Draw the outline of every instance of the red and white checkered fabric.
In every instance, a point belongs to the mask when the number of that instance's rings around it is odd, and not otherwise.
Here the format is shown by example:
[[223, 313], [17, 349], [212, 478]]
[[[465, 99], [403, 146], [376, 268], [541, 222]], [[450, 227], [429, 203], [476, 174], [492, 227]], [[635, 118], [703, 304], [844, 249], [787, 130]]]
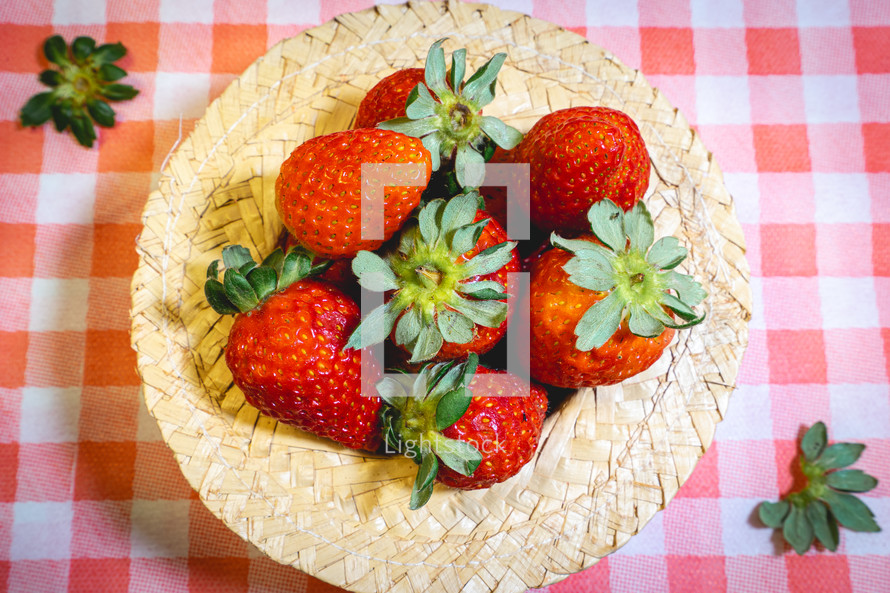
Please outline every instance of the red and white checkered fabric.
[[[500, 0], [494, 3], [560, 24], [609, 49], [662, 90], [693, 124], [722, 167], [748, 241], [755, 306], [749, 347], [727, 418], [718, 428], [716, 441], [674, 501], [625, 547], [592, 568], [547, 589], [554, 592], [885, 592], [890, 586], [890, 127], [890, 4], [873, 0], [576, 0]], [[137, 261], [133, 247], [142, 206], [168, 151], [226, 85], [277, 41], [346, 11], [366, 8], [372, 2], [321, 0], [7, 0], [0, 5], [0, 390], [0, 592], [148, 591], [316, 592], [336, 589], [264, 557], [212, 517], [189, 488], [139, 398], [134, 354], [129, 347], [129, 282]], [[840, 552], [812, 551], [799, 558], [754, 517], [757, 502], [788, 492], [798, 478], [791, 468], [802, 426], [825, 419], [832, 439], [864, 442], [868, 447], [858, 466], [881, 479], [879, 487], [865, 496], [885, 532], [860, 535], [843, 530]], [[35, 75], [47, 65], [41, 54], [42, 41], [53, 33], [124, 42], [130, 53], [121, 63], [141, 93], [135, 100], [115, 105], [120, 122], [88, 150], [49, 129], [22, 129], [16, 120], [19, 107], [41, 88]]]

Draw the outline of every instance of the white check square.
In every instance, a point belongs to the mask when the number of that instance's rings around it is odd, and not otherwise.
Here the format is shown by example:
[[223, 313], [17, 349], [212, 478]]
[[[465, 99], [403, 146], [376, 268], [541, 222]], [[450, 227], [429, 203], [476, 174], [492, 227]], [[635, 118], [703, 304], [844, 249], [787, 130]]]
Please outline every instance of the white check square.
[[96, 24], [105, 24], [106, 20], [106, 4], [105, 0], [55, 0], [52, 21], [53, 25], [73, 25]]
[[804, 86], [804, 97], [807, 122], [811, 124], [848, 122], [857, 123], [861, 120], [858, 101], [857, 77], [853, 75], [837, 75], [825, 76], [807, 75], [802, 77]]
[[636, 1], [615, 2], [610, 0], [587, 0], [586, 7], [587, 27], [639, 27], [639, 13]]
[[78, 439], [81, 404], [81, 387], [23, 387], [22, 393], [19, 442], [26, 443], [55, 443], [76, 442]]
[[828, 386], [831, 415], [830, 434], [832, 441], [860, 441], [864, 439], [890, 439], [890, 388], [885, 384], [835, 384]]
[[29, 331], [35, 332], [46, 331], [85, 331], [89, 292], [89, 280], [83, 279], [34, 278], [31, 283]]
[[189, 550], [188, 524], [189, 500], [134, 500], [132, 504], [130, 541], [131, 545], [131, 556], [135, 558], [160, 557], [168, 558], [187, 557]]
[[751, 115], [750, 94], [747, 77], [737, 76], [699, 76], [695, 78], [697, 123], [708, 125], [751, 124]]
[[744, 28], [743, 0], [691, 0], [691, 14], [692, 26], [698, 28]]
[[73, 514], [72, 502], [15, 502], [13, 511], [12, 544], [9, 553], [10, 561], [32, 560], [67, 560], [70, 556], [71, 525]]
[[815, 209], [815, 222], [820, 223], [834, 224], [843, 223], [871, 223], [871, 200], [869, 190], [868, 176], [863, 173], [812, 173]]
[[55, 174], [40, 174], [35, 218], [38, 224], [80, 224], [85, 225], [92, 224], [93, 220], [96, 188], [96, 175], [81, 173]]
[[873, 277], [836, 277], [822, 276], [818, 278], [821, 307], [823, 329], [872, 328], [879, 327], [879, 316], [877, 308], [877, 299]]
[[206, 73], [180, 73], [158, 72], [155, 78], [155, 88], [153, 116], [156, 120], [178, 120], [180, 116], [184, 118], [199, 118], [204, 112], [209, 102], [210, 82], [210, 75]]
[[[186, 1], [178, 0], [160, 0], [160, 20], [164, 23], [184, 22], [193, 23], [213, 23], [214, 16], [213, 9], [214, 0], [190, 0]], [[294, 11], [293, 5], [289, 11]]]

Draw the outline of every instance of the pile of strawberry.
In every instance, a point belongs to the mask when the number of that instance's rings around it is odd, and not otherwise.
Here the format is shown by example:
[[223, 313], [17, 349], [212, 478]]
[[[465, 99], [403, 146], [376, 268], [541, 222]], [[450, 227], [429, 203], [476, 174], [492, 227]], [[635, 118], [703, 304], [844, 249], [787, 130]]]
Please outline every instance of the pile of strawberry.
[[[269, 416], [353, 448], [404, 453], [420, 465], [409, 506], [417, 509], [431, 497], [434, 481], [460, 489], [484, 488], [515, 475], [535, 454], [549, 403], [544, 385], [566, 388], [614, 384], [645, 370], [659, 358], [677, 331], [704, 319], [693, 310], [706, 296], [698, 282], [674, 270], [688, 253], [673, 236], [655, 241], [651, 217], [641, 200], [649, 183], [649, 156], [636, 124], [624, 112], [586, 105], [557, 111], [541, 118], [525, 135], [482, 111], [495, 97], [496, 77], [507, 55], [498, 54], [466, 80], [466, 50], [456, 50], [448, 70], [441, 40], [432, 45], [424, 68], [401, 70], [381, 80], [361, 102], [353, 129], [306, 140], [282, 164], [276, 186], [277, 208], [287, 232], [283, 245], [257, 264], [243, 246], [224, 248], [222, 278], [218, 260], [210, 266], [204, 289], [216, 312], [235, 315], [225, 352], [226, 363], [248, 402]], [[541, 240], [512, 242], [506, 229], [504, 191], [483, 187], [485, 161], [529, 164], [531, 202], [526, 206]], [[530, 384], [507, 372], [491, 369], [517, 300], [507, 293], [508, 273], [530, 270], [530, 295], [518, 301], [530, 314]], [[383, 211], [376, 238], [367, 228], [375, 187], [363, 187], [362, 165], [400, 165], [405, 178], [383, 187]], [[384, 304], [362, 317], [358, 305], [359, 287], [384, 293]], [[369, 346], [386, 341], [385, 361], [374, 360]], [[381, 377], [383, 367], [402, 371]]]

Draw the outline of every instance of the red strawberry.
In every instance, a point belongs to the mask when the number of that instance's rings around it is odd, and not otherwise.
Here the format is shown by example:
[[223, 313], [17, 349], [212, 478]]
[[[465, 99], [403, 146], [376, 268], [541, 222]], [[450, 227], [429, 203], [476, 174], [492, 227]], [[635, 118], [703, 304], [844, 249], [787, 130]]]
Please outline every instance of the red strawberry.
[[[536, 380], [556, 386], [569, 388], [614, 384], [645, 370], [659, 358], [674, 336], [674, 330], [697, 324], [704, 319], [692, 310], [706, 295], [701, 286], [690, 277], [673, 271], [688, 253], [674, 237], [664, 237], [653, 245], [653, 228], [650, 216], [642, 201], [627, 215], [609, 199], [592, 206], [589, 215], [594, 234], [571, 240], [553, 235], [552, 242], [558, 247], [543, 253], [532, 266], [530, 305], [531, 344], [531, 375]], [[678, 324], [670, 313], [677, 315], [684, 321]]]
[[544, 116], [534, 125], [510, 156], [514, 162], [530, 163], [531, 191], [531, 218], [536, 225], [545, 230], [557, 230], [563, 232], [586, 230], [586, 214], [591, 205], [604, 199], [610, 199], [627, 212], [643, 197], [649, 182], [649, 159], [643, 139], [634, 121], [622, 112], [604, 107], [581, 106], [557, 111]]
[[[367, 128], [333, 133], [308, 140], [296, 148], [282, 165], [276, 183], [276, 205], [284, 225], [302, 247], [322, 257], [334, 259], [352, 257], [359, 251], [377, 249], [399, 229], [417, 205], [431, 175], [431, 156], [419, 140], [395, 132]], [[365, 202], [362, 197], [362, 165], [366, 163], [419, 164], [420, 175], [405, 180], [417, 184], [412, 186], [389, 187], [385, 189], [384, 224], [384, 240], [361, 239], [362, 218], [360, 209]]]
[[466, 49], [453, 51], [451, 69], [447, 69], [441, 39], [430, 47], [425, 65], [423, 80], [418, 82], [408, 95], [404, 107], [404, 116], [378, 124], [378, 128], [393, 130], [423, 139], [423, 143], [431, 153], [433, 171], [439, 170], [440, 161], [446, 162], [453, 171], [457, 187], [480, 187], [484, 178], [485, 154], [491, 155], [495, 145], [507, 149], [515, 147], [522, 138], [522, 133], [492, 116], [482, 115], [482, 109], [494, 100], [497, 75], [506, 58], [506, 53], [498, 53], [464, 82], [466, 70]]
[[[381, 402], [377, 396], [364, 396], [361, 369], [361, 352], [345, 347], [348, 336], [359, 323], [360, 311], [356, 303], [337, 288], [325, 282], [304, 278], [311, 271], [308, 257], [293, 250], [285, 257], [278, 249], [258, 267], [243, 247], [234, 246], [223, 249], [224, 282], [217, 280], [219, 261], [213, 262], [208, 270], [205, 293], [211, 305], [218, 313], [235, 315], [225, 350], [225, 359], [235, 384], [242, 390], [248, 403], [264, 414], [320, 436], [332, 439], [350, 448], [376, 450], [380, 444], [380, 429], [378, 418]], [[373, 394], [370, 382], [364, 393]]]
[[505, 291], [509, 272], [517, 272], [519, 268], [516, 242], [510, 242], [501, 226], [478, 209], [481, 198], [474, 192], [457, 196], [448, 201], [439, 199], [428, 203], [420, 211], [417, 224], [407, 227], [401, 234], [399, 248], [383, 257], [368, 251], [360, 252], [353, 262], [353, 270], [362, 286], [370, 290], [392, 291], [385, 305], [369, 315], [372, 327], [383, 327], [383, 333], [362, 336], [367, 319], [349, 340], [353, 347], [366, 346], [383, 340], [387, 335], [413, 355], [409, 362], [462, 358], [473, 352], [480, 354], [490, 351], [505, 333], [508, 310]]
[[359, 105], [353, 128], [371, 128], [382, 122], [396, 118], [406, 116], [406, 103], [410, 93], [419, 84], [424, 83], [425, 77], [424, 68], [409, 68], [396, 71], [380, 81], [368, 92]]
[[514, 476], [533, 456], [537, 448], [548, 404], [546, 392], [541, 386], [527, 384], [516, 376], [479, 367], [477, 357], [473, 354], [462, 364], [444, 363], [425, 366], [417, 381], [387, 377], [376, 386], [386, 403], [381, 415], [384, 435], [388, 451], [404, 453], [420, 465], [411, 496], [410, 508], [415, 509], [424, 505], [432, 494], [434, 479], [454, 488], [467, 489], [486, 488]]

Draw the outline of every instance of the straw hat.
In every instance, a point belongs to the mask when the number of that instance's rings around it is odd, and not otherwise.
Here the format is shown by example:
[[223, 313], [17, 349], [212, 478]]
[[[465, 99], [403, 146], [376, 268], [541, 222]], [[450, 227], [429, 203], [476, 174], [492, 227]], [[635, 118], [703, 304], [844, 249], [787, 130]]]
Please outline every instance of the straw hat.
[[[551, 583], [587, 567], [624, 544], [670, 501], [709, 445], [726, 410], [746, 344], [751, 298], [743, 235], [717, 164], [684, 118], [641, 74], [622, 65], [612, 54], [553, 24], [486, 5], [422, 2], [346, 14], [276, 45], [246, 70], [211, 106], [171, 157], [146, 205], [138, 247], [140, 263], [132, 283], [132, 337], [147, 404], [184, 474], [208, 508], [237, 533], [276, 560], [354, 591], [519, 591]], [[652, 177], [647, 202], [659, 234], [675, 234], [690, 251], [684, 270], [699, 279], [708, 291], [706, 322], [681, 334], [655, 367], [626, 384], [576, 392], [547, 419], [537, 457], [513, 478], [488, 490], [461, 492], [438, 486], [428, 505], [415, 512], [406, 508], [416, 466], [405, 458], [386, 458], [345, 448], [260, 416], [233, 385], [222, 355], [231, 321], [210, 310], [202, 294], [206, 268], [226, 244], [241, 243], [258, 256], [271, 252], [283, 228], [274, 208], [274, 183], [281, 162], [304, 139], [348, 128], [365, 91], [395, 69], [422, 65], [431, 42], [448, 36], [447, 49], [466, 47], [473, 69], [496, 52], [507, 52], [495, 102], [485, 110], [525, 132], [545, 113], [568, 106], [600, 104], [626, 111], [639, 124], [652, 158]]]

